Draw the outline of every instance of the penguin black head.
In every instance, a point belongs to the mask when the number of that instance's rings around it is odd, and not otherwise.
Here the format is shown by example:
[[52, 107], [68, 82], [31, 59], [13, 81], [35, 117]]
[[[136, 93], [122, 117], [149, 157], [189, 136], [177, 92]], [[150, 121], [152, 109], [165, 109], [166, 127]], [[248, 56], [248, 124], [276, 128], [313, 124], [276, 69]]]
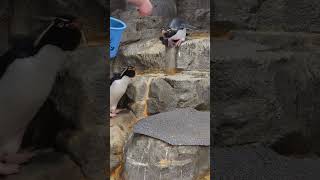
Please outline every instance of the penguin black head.
[[131, 66], [129, 66], [121, 73], [121, 77], [126, 76], [130, 77], [131, 78], [135, 77], [135, 68]]
[[64, 15], [65, 16], [60, 16], [55, 18], [51, 23], [43, 32], [34, 43], [35, 49], [38, 50], [45, 45], [50, 44], [50, 45], [54, 45], [61, 48], [63, 50], [72, 50], [76, 49], [79, 45], [81, 40], [81, 25], [79, 21], [74, 16]]
[[161, 33], [164, 38], [169, 38], [173, 36], [177, 33], [178, 30], [176, 30], [169, 28], [161, 28]]

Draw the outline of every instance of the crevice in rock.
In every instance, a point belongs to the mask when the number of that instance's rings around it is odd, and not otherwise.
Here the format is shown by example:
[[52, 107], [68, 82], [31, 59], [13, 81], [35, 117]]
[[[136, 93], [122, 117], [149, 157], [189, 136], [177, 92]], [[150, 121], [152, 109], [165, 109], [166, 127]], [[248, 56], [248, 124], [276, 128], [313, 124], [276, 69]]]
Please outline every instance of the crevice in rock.
[[281, 155], [287, 156], [300, 157], [304, 157], [312, 153], [311, 150], [311, 143], [309, 139], [300, 132], [293, 132], [283, 136], [270, 145], [270, 148]]

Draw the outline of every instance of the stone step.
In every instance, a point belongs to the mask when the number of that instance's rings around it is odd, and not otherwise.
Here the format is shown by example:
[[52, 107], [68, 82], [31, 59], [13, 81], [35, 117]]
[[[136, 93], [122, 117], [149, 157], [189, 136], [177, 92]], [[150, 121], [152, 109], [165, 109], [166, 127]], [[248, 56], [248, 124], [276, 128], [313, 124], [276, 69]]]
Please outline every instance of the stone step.
[[209, 108], [210, 91], [209, 72], [184, 71], [175, 75], [155, 74], [145, 74], [136, 76], [133, 81], [128, 87], [127, 94], [130, 99], [133, 103], [130, 104], [130, 107], [135, 114], [139, 118], [158, 113], [163, 112], [177, 108], [191, 107], [196, 108], [202, 110], [208, 110]]
[[123, 179], [128, 180], [136, 180], [149, 179], [147, 180], [175, 179], [192, 180], [201, 178], [209, 174], [205, 174], [210, 170], [209, 157], [210, 155], [208, 146], [173, 146], [168, 144], [163, 141], [139, 134], [135, 134], [128, 143], [127, 150], [125, 156], [125, 164], [123, 174]]
[[162, 70], [167, 69], [173, 62], [173, 67], [184, 70], [203, 71], [209, 71], [210, 65], [210, 41], [208, 33], [207, 36], [201, 35], [188, 40], [182, 43], [181, 47], [177, 49], [171, 48], [166, 48], [161, 42], [158, 38], [155, 38], [136, 42], [122, 47], [118, 59], [112, 63], [116, 64], [114, 66], [121, 66], [128, 64], [129, 61], [131, 65], [135, 65], [138, 70], [154, 69], [158, 69]]

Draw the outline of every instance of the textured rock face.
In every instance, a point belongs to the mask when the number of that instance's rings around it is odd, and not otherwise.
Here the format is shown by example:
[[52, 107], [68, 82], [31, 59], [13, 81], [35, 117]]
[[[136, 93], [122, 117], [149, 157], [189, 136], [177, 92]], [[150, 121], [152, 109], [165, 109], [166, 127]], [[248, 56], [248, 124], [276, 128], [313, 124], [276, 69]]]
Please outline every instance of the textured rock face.
[[255, 28], [256, 23], [255, 22], [257, 8], [259, 7], [259, 1], [257, 0], [251, 0], [243, 2], [236, 0], [229, 0], [225, 1], [221, 0], [215, 0], [213, 1], [214, 5], [214, 15], [215, 21], [230, 22], [236, 24], [238, 28], [242, 27], [251, 28]]
[[116, 117], [111, 119], [110, 122], [110, 150], [111, 148], [110, 157], [110, 168], [113, 172], [117, 166], [118, 167], [123, 160], [122, 158], [124, 146], [132, 130], [133, 125], [137, 120], [133, 114], [132, 112], [123, 112]]
[[214, 151], [215, 156], [215, 160], [214, 164], [216, 165], [213, 176], [214, 176], [218, 179], [222, 178], [231, 179], [235, 177], [242, 180], [265, 179], [263, 180], [276, 179], [286, 180], [297, 179], [317, 179], [319, 176], [319, 165], [320, 163], [319, 158], [303, 158], [305, 159], [291, 158], [281, 156], [270, 149], [263, 147], [240, 146], [242, 147], [226, 148], [215, 148]]
[[238, 28], [253, 29], [272, 31], [287, 31], [296, 32], [300, 31], [309, 32], [319, 32], [319, 26], [320, 22], [318, 13], [320, 8], [319, 3], [315, 0], [307, 0], [303, 1], [293, 0], [295, 1], [287, 0], [268, 0], [264, 1], [252, 0], [241, 2], [237, 0], [230, 0], [226, 1], [220, 0], [215, 0], [215, 21], [228, 21], [236, 24]]
[[[309, 143], [313, 152], [318, 152], [319, 146], [315, 139], [319, 137], [318, 132], [314, 127], [318, 125], [316, 118], [319, 114], [318, 108], [314, 109], [319, 101], [317, 97], [319, 77], [317, 58], [319, 58], [319, 53], [315, 51], [307, 52], [299, 52], [282, 51], [272, 52], [263, 46], [245, 41], [221, 41], [214, 44], [215, 54], [214, 52], [213, 64], [215, 75], [211, 78], [216, 82], [212, 96], [214, 109], [216, 113], [213, 121], [217, 128], [215, 136], [215, 142], [217, 146], [243, 144], [257, 142], [271, 144], [281, 138], [293, 133], [297, 133]], [[235, 44], [242, 44], [231, 54], [228, 52], [230, 48], [238, 46]]]
[[66, 156], [60, 153], [48, 152], [43, 153], [32, 160], [32, 163], [24, 166], [19, 174], [6, 177], [5, 180], [56, 180], [58, 176], [60, 180], [85, 180], [85, 178], [81, 172], [80, 168], [72, 161]]
[[168, 17], [172, 18], [177, 16], [177, 4], [176, 0], [151, 0], [151, 2], [153, 6], [152, 15], [155, 16], [159, 16]]
[[144, 69], [149, 68], [163, 68], [166, 66], [166, 62], [165, 58], [166, 54], [166, 49], [159, 39], [148, 39], [150, 40], [140, 41], [141, 42], [131, 44], [127, 46], [124, 46], [122, 50], [124, 58], [123, 57], [124, 61], [126, 61], [130, 60], [131, 64], [135, 64], [136, 66], [140, 66]]
[[183, 18], [187, 20], [193, 25], [201, 29], [204, 29], [209, 30], [210, 28], [210, 0], [200, 0], [196, 1], [190, 0], [177, 0], [177, 5], [178, 15]]
[[274, 32], [240, 31], [233, 31], [232, 33], [234, 41], [235, 40], [245, 40], [258, 43], [264, 45], [268, 46], [271, 50], [275, 50], [280, 51], [278, 50], [295, 51], [310, 51], [311, 49], [315, 49], [319, 47], [320, 43], [320, 35], [315, 33], [309, 33], [299, 32], [301, 33], [293, 32]]
[[179, 49], [171, 49], [167, 48], [162, 44], [160, 40], [155, 38], [142, 41], [125, 46], [122, 48], [122, 52], [123, 56], [118, 60], [123, 61], [130, 61], [130, 63], [135, 65], [141, 69], [163, 69], [167, 68], [171, 60], [176, 63], [176, 68], [189, 71], [209, 71], [210, 65], [209, 61], [210, 57], [210, 40], [208, 36], [201, 38], [194, 38], [190, 37], [187, 41], [183, 43]]
[[55, 86], [51, 97], [57, 106], [58, 111], [75, 127], [75, 131], [62, 132], [58, 140], [59, 146], [70, 154], [80, 164], [83, 171], [87, 177], [94, 179], [102, 179], [105, 177], [106, 159], [107, 155], [106, 136], [106, 112], [105, 110], [107, 106], [107, 88], [106, 81], [107, 76], [105, 59], [105, 47], [93, 47], [91, 48], [83, 48], [76, 51], [71, 54], [62, 77], [57, 82]]
[[131, 141], [127, 146], [125, 164], [123, 177], [127, 180], [132, 180], [151, 179], [155, 180], [166, 179], [171, 179], [173, 180], [178, 179], [191, 180], [195, 179], [209, 169], [209, 147], [191, 146], [173, 146], [169, 145], [164, 142], [142, 135], [134, 135]]
[[196, 108], [202, 110], [208, 110], [209, 108], [210, 85], [209, 78], [209, 73], [199, 72], [185, 72], [174, 75], [167, 76], [163, 74], [146, 75], [142, 76], [137, 76], [129, 86], [127, 92], [128, 97], [134, 102], [130, 106], [134, 113], [139, 117], [143, 117], [149, 114], [154, 114], [171, 110], [177, 108], [191, 107]]
[[268, 0], [261, 5], [261, 9], [258, 13], [258, 28], [261, 29], [275, 30], [294, 31], [319, 32], [320, 28], [319, 12], [320, 8], [318, 1], [314, 0], [299, 1], [295, 0], [294, 1], [286, 0]]
[[209, 71], [210, 67], [210, 39], [208, 38], [204, 38], [202, 39], [196, 39], [188, 41], [182, 44], [178, 51], [177, 60], [176, 65], [177, 63], [177, 68], [183, 69], [185, 70], [189, 70], [198, 71], [196, 70], [203, 71]]

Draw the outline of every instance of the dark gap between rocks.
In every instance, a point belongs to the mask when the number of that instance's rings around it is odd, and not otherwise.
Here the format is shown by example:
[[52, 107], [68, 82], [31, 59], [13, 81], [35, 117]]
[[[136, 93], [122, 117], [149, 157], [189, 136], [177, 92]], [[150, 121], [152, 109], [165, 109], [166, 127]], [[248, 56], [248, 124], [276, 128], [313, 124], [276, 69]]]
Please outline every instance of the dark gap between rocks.
[[311, 148], [311, 143], [306, 136], [299, 132], [293, 132], [288, 134], [287, 134], [280, 138], [276, 141], [270, 145], [270, 148], [281, 155], [287, 156], [300, 157], [302, 158], [312, 153]]

